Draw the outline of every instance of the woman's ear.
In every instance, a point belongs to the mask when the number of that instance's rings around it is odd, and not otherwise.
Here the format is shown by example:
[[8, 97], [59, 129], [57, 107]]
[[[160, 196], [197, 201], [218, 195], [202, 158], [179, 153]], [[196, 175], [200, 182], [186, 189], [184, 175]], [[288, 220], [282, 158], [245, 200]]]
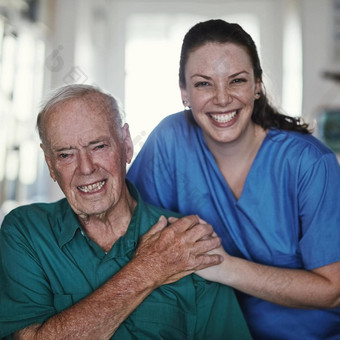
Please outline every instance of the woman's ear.
[[255, 94], [262, 94], [263, 90], [262, 92], [262, 82], [259, 78], [256, 82], [255, 87]]
[[187, 109], [191, 107], [190, 100], [188, 98], [188, 94], [186, 89], [180, 86], [180, 87], [182, 102], [185, 108]]

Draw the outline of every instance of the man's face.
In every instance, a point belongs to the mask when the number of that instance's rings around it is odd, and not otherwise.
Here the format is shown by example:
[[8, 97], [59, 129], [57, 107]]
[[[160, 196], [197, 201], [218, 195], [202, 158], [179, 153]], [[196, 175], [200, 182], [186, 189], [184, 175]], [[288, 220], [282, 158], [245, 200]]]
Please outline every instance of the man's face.
[[106, 113], [105, 106], [98, 95], [90, 100], [82, 98], [70, 100], [58, 106], [47, 119], [45, 126], [47, 145], [42, 146], [51, 176], [59, 185], [75, 213], [79, 215], [96, 215], [107, 214], [120, 204], [126, 199], [126, 189], [125, 185], [126, 163], [131, 161], [133, 152], [132, 143], [127, 125], [116, 128], [121, 130], [121, 138], [116, 132], [113, 122]]

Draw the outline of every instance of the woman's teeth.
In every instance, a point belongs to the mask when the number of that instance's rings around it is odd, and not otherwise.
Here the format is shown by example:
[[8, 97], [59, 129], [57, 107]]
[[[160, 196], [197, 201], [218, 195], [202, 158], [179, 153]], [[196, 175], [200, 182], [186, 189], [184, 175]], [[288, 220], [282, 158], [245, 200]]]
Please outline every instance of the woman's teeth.
[[227, 114], [210, 114], [210, 117], [214, 120], [219, 123], [226, 123], [233, 119], [237, 114], [237, 111], [232, 112]]
[[106, 181], [100, 181], [102, 182], [97, 182], [97, 183], [85, 186], [79, 186], [78, 189], [85, 193], [98, 191], [99, 190], [104, 186], [105, 182]]

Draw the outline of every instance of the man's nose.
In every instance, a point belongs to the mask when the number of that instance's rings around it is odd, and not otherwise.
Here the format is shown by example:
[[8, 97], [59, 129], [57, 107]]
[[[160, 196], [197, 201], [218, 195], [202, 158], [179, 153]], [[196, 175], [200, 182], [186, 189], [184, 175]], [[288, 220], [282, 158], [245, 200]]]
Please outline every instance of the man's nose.
[[81, 173], [85, 175], [88, 175], [93, 173], [95, 169], [95, 164], [91, 155], [87, 152], [83, 152], [79, 154], [78, 161], [78, 167]]

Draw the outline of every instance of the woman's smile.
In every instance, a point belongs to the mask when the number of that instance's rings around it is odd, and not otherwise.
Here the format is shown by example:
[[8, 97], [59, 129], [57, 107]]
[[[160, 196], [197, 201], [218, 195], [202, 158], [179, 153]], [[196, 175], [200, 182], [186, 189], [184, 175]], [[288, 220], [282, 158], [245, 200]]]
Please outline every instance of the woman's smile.
[[261, 81], [255, 79], [251, 60], [247, 52], [244, 48], [232, 43], [208, 43], [191, 52], [186, 65], [186, 86], [181, 88], [182, 99], [190, 104], [193, 116], [195, 120], [202, 130], [207, 142], [227, 143], [236, 141], [242, 136], [247, 133], [249, 126], [253, 124], [251, 118], [256, 98], [256, 94], [261, 88]]
[[208, 115], [211, 119], [214, 125], [215, 124], [217, 126], [222, 126], [222, 127], [227, 124], [228, 126], [232, 125], [236, 118], [238, 113], [238, 110], [236, 110], [226, 113], [208, 113]]

